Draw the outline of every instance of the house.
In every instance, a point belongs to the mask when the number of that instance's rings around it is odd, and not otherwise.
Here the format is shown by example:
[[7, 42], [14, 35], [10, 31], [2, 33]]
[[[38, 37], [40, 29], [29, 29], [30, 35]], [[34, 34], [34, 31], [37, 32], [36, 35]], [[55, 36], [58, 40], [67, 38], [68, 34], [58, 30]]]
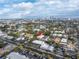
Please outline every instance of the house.
[[26, 37], [30, 39], [34, 37], [34, 35], [29, 33], [26, 33], [25, 36]]
[[51, 51], [51, 52], [55, 49], [53, 48], [55, 47], [51, 46], [43, 41], [37, 40], [32, 41], [33, 45], [34, 44], [40, 45], [40, 49], [47, 50], [47, 51]]
[[41, 35], [37, 36], [38, 39], [42, 39], [44, 36], [45, 35]]
[[35, 31], [39, 31], [41, 30], [36, 28], [32, 30], [35, 32]]
[[52, 35], [54, 32], [54, 31], [50, 31]]
[[54, 48], [55, 47], [48, 45], [50, 44], [44, 43], [40, 46], [41, 49], [53, 52]]
[[25, 34], [26, 33], [21, 33], [20, 36], [24, 36]]
[[37, 36], [45, 34], [43, 32], [39, 31], [36, 33]]
[[54, 38], [54, 42], [56, 43], [60, 43], [61, 39], [59, 37], [55, 37], [57, 38]]
[[61, 34], [65, 33], [64, 29], [63, 31], [53, 31], [56, 33], [61, 33]]
[[25, 28], [20, 28], [16, 30], [18, 30], [18, 32], [27, 31]]
[[65, 33], [64, 29], [63, 31], [51, 31], [51, 34], [54, 38], [55, 36], [62, 37], [63, 37], [64, 32]]
[[53, 36], [63, 37], [62, 36], [62, 34], [54, 33]]
[[7, 39], [13, 39], [15, 37], [11, 36], [7, 36]]
[[74, 51], [75, 45], [71, 43], [70, 42], [67, 46], [67, 50], [71, 50]]
[[41, 40], [46, 41], [48, 41], [49, 37], [50, 36], [45, 36], [41, 38]]
[[47, 43], [43, 43], [40, 47], [41, 49], [48, 50], [49, 45]]
[[64, 39], [65, 38], [68, 38], [68, 35], [67, 34], [63, 34]]
[[66, 50], [66, 54], [74, 58], [75, 59], [77, 59], [77, 51], [74, 44], [70, 43], [66, 46], [68, 47], [64, 50]]
[[4, 38], [9, 39], [13, 39], [15, 37], [11, 36], [8, 36], [7, 34], [3, 36]]
[[54, 46], [49, 46], [49, 51], [53, 52], [54, 50]]
[[1, 30], [0, 32], [0, 36], [5, 36], [6, 34], [7, 33], [3, 33]]
[[23, 25], [19, 24], [18, 26], [17, 24], [17, 31], [20, 32], [27, 31], [26, 27], [25, 29]]
[[20, 37], [16, 39], [17, 41], [24, 40], [25, 40], [25, 37]]
[[68, 45], [67, 44], [68, 39], [64, 38], [62, 38], [60, 44]]
[[38, 40], [35, 40], [31, 42], [35, 44], [41, 45], [46, 42]]
[[43, 32], [37, 32], [36, 34], [38, 39], [42, 39], [44, 37]]
[[46, 26], [42, 25], [40, 25], [40, 29], [46, 29]]
[[7, 55], [6, 59], [30, 59], [27, 55], [27, 57], [24, 55], [22, 55], [17, 52], [12, 52], [8, 55]]

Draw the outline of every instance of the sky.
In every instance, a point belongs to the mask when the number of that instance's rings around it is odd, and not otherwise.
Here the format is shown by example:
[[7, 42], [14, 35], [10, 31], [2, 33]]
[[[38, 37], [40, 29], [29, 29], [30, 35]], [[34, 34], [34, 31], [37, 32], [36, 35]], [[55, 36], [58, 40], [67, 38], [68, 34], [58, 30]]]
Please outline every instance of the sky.
[[29, 18], [34, 17], [43, 17], [52, 16], [56, 16], [59, 17], [57, 16], [62, 17], [78, 17], [79, 15], [79, 0], [0, 0], [0, 18], [26, 18], [31, 17]]

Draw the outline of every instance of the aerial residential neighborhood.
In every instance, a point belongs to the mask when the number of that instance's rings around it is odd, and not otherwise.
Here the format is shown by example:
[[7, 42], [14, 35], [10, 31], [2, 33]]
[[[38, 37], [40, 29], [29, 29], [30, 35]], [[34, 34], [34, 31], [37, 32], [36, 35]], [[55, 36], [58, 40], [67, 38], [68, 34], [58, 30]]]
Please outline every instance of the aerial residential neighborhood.
[[34, 20], [26, 21], [22, 19], [22, 21], [18, 21], [16, 20], [5, 22], [6, 21], [1, 21], [0, 24], [0, 58], [3, 59], [21, 59], [19, 58], [24, 59], [70, 59], [68, 58], [74, 59], [78, 59], [79, 57], [79, 36], [78, 38], [79, 34], [79, 20], [72, 20], [74, 19], [68, 20], [62, 20], [62, 18], [59, 22], [59, 20]]

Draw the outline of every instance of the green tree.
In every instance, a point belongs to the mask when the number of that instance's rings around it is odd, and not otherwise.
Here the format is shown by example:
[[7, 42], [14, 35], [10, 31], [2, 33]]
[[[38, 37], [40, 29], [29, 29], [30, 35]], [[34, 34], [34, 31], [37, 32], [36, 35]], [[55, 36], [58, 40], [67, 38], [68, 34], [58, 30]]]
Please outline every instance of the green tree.
[[49, 36], [50, 36], [50, 31], [46, 31], [44, 34], [44, 35]]
[[2, 48], [7, 44], [2, 41], [0, 41], [0, 48]]
[[19, 32], [12, 32], [7, 35], [9, 35], [15, 37], [19, 37], [20, 33], [19, 35]]

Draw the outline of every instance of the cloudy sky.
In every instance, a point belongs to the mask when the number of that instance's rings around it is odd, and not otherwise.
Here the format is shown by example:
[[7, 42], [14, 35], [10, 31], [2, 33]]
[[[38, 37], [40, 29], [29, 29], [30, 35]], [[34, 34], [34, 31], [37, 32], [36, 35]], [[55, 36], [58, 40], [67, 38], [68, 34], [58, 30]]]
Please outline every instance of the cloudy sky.
[[0, 0], [0, 18], [23, 18], [40, 16], [41, 17], [54, 16], [69, 17], [78, 17], [79, 15], [79, 0]]

